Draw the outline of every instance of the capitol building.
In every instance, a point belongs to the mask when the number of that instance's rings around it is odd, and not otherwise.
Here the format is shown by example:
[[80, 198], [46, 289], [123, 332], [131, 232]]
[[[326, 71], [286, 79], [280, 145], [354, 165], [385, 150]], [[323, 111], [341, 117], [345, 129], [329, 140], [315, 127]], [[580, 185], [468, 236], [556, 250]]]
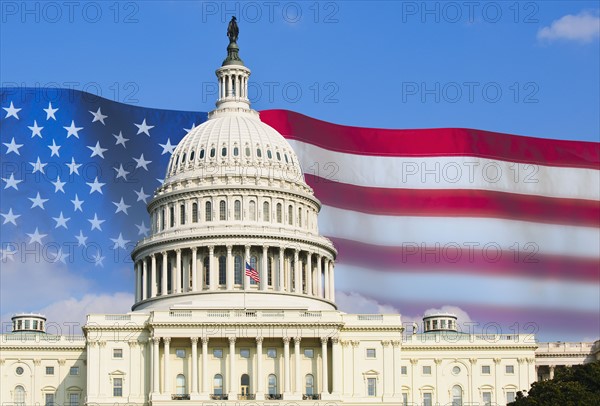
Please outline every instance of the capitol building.
[[0, 399], [3, 405], [62, 405], [67, 406], [131, 404], [161, 406], [236, 405], [504, 405], [537, 380], [550, 378], [556, 367], [598, 359], [598, 346], [591, 343], [539, 343], [530, 335], [487, 335], [460, 333], [453, 314], [427, 314], [418, 330], [404, 331], [399, 314], [348, 314], [338, 310], [335, 300], [335, 246], [319, 233], [317, 218], [321, 205], [304, 179], [297, 156], [282, 135], [264, 123], [250, 105], [247, 92], [250, 72], [238, 55], [237, 34], [230, 36], [227, 57], [216, 72], [220, 95], [207, 121], [191, 130], [176, 147], [168, 165], [165, 180], [148, 205], [152, 235], [139, 241], [132, 253], [135, 264], [135, 302], [128, 314], [89, 314], [81, 337], [46, 335], [43, 315], [27, 314], [13, 316], [13, 333], [0, 335]]

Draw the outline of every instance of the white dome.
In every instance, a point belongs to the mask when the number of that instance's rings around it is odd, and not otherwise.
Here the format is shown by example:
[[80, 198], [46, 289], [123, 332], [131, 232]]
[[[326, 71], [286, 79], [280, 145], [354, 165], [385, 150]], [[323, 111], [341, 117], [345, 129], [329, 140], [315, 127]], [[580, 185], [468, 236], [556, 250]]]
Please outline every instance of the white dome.
[[257, 115], [247, 114], [224, 114], [210, 119], [190, 131], [180, 142], [172, 155], [167, 171], [165, 184], [172, 182], [204, 175], [212, 175], [218, 172], [219, 167], [227, 168], [227, 173], [234, 174], [235, 168], [250, 167], [264, 169], [259, 172], [275, 178], [284, 177], [288, 180], [296, 179], [303, 183], [302, 172], [296, 155], [285, 138], [274, 129], [261, 121]]

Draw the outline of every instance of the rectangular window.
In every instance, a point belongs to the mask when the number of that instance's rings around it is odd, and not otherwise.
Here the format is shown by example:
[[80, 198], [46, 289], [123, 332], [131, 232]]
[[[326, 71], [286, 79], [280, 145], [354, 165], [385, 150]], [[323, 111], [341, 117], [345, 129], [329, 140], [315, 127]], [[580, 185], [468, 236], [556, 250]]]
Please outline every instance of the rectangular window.
[[304, 356], [307, 358], [314, 358], [314, 350], [311, 348], [305, 348], [304, 351]]
[[113, 358], [123, 359], [123, 350], [119, 348], [115, 348], [114, 350], [113, 348]]
[[422, 370], [423, 375], [431, 375], [431, 366], [424, 366], [423, 365]]
[[267, 357], [270, 358], [276, 358], [277, 356], [277, 350], [274, 348], [268, 348], [267, 351]]
[[31, 329], [30, 328], [30, 320], [25, 320], [24, 324], [24, 328], [27, 330]]
[[223, 350], [219, 348], [215, 348], [214, 350], [213, 348], [213, 357], [218, 358], [223, 358]]
[[53, 393], [46, 393], [45, 396], [45, 406], [54, 406], [55, 400], [55, 394]]
[[368, 396], [373, 397], [377, 396], [376, 391], [376, 378], [367, 378], [368, 392]]
[[516, 396], [515, 392], [506, 392], [506, 401], [507, 403], [514, 402], [516, 400]]
[[70, 369], [69, 374], [72, 375], [78, 375], [79, 373], [79, 367], [77, 366], [74, 366], [70, 367]]
[[250, 350], [246, 348], [247, 349], [240, 349], [240, 356], [243, 358], [250, 358]]
[[482, 374], [484, 374], [489, 375], [491, 370], [490, 366], [488, 365], [483, 365], [482, 368]]
[[51, 366], [47, 366], [46, 369], [46, 375], [54, 375], [54, 367]]
[[174, 227], [175, 223], [175, 220], [174, 207], [170, 207], [169, 209], [170, 223], [170, 227]]
[[491, 392], [482, 392], [482, 396], [483, 404], [486, 406], [491, 406], [491, 402], [492, 396]]
[[401, 374], [403, 375], [407, 375], [407, 367], [405, 366], [401, 366]]
[[185, 349], [176, 349], [176, 357], [179, 358], [184, 358], [186, 357], [186, 353]]
[[77, 393], [70, 393], [69, 396], [69, 406], [79, 406], [79, 394]]
[[113, 396], [116, 397], [122, 397], [123, 395], [123, 390], [122, 392], [123, 387], [123, 383], [122, 378], [114, 378], [113, 381]]
[[408, 406], [408, 393], [402, 393], [402, 406]]
[[366, 357], [369, 358], [376, 358], [376, 350], [371, 348], [366, 350]]
[[514, 374], [514, 366], [512, 365], [506, 365], [505, 370], [507, 375], [508, 374]]
[[423, 393], [423, 406], [432, 406], [432, 393], [426, 392], [427, 393]]

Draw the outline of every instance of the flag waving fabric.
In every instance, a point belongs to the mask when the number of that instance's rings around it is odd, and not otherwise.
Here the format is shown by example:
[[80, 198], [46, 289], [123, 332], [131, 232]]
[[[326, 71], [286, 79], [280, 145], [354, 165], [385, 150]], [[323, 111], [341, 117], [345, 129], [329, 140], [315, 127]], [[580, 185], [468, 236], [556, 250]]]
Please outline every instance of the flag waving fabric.
[[[598, 143], [544, 139], [465, 129], [388, 130], [350, 127], [323, 122], [288, 110], [261, 111], [261, 120], [275, 128], [290, 142], [300, 160], [307, 181], [322, 204], [319, 220], [320, 233], [331, 239], [339, 252], [336, 262], [336, 289], [351, 292], [396, 308], [404, 314], [417, 315], [429, 308], [452, 304], [466, 310], [475, 321], [499, 323], [507, 333], [527, 326], [548, 337], [561, 337], [553, 332], [569, 331], [573, 337], [595, 337], [600, 327], [600, 292], [600, 148]], [[206, 120], [206, 113], [162, 110], [126, 105], [73, 90], [2, 88], [0, 110], [2, 200], [0, 204], [3, 278], [62, 268], [93, 282], [95, 290], [133, 289], [133, 269], [129, 255], [135, 242], [150, 231], [146, 204], [163, 179], [171, 152], [188, 130]], [[9, 312], [13, 295], [2, 283], [2, 312]], [[258, 272], [246, 263], [246, 274], [258, 282]], [[32, 284], [45, 279], [41, 273], [33, 275]]]
[[257, 271], [247, 262], [246, 261], [245, 271], [245, 275], [249, 277], [257, 283], [261, 282], [260, 281], [259, 275]]

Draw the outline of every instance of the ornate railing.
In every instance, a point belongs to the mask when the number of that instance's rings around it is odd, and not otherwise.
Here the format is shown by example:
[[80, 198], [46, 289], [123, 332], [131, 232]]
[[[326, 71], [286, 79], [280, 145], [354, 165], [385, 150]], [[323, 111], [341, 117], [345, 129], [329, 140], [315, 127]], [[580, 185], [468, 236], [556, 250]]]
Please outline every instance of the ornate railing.
[[319, 394], [303, 394], [303, 400], [319, 400], [321, 399], [321, 395]]
[[172, 400], [190, 400], [190, 394], [173, 394], [171, 397]]
[[265, 394], [265, 399], [268, 400], [282, 400], [283, 397], [282, 394]]
[[211, 400], [228, 400], [228, 394], [211, 394], [210, 397]]
[[255, 394], [249, 394], [241, 395], [243, 394], [238, 394], [238, 400], [254, 400], [256, 399]]

